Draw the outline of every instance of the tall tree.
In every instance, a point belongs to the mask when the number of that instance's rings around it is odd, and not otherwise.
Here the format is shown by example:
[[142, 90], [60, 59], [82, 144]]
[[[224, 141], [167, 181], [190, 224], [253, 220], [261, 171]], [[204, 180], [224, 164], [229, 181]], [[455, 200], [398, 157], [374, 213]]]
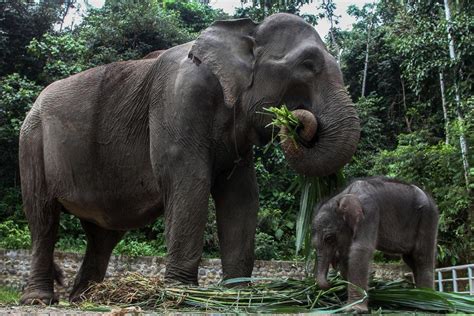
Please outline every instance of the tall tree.
[[[241, 0], [242, 7], [236, 10], [235, 17], [239, 18], [248, 17], [252, 19], [257, 22], [263, 21], [264, 18], [272, 14], [277, 13], [289, 13], [301, 16], [309, 23], [316, 26], [317, 20], [317, 16], [310, 14], [305, 14], [301, 13], [301, 9], [303, 5], [308, 4], [313, 2], [313, 0]], [[249, 6], [245, 6], [250, 3], [252, 4]]]
[[372, 3], [373, 4], [366, 4], [360, 9], [353, 5], [349, 7], [348, 12], [351, 15], [355, 17], [358, 22], [365, 26], [366, 40], [366, 45], [365, 54], [364, 69], [362, 79], [361, 95], [363, 98], [366, 94], [366, 85], [368, 69], [369, 59], [369, 55], [371, 43], [371, 34], [372, 30], [375, 26], [378, 21], [377, 15], [375, 12], [376, 5]]
[[[464, 170], [464, 174], [466, 185], [467, 190], [469, 190], [470, 178], [470, 173], [468, 157], [468, 149], [466, 137], [464, 131], [465, 122], [461, 103], [461, 98], [458, 83], [458, 74], [459, 73], [455, 72], [454, 77], [454, 88], [455, 100], [456, 112], [459, 123], [461, 127], [459, 137], [462, 158]], [[456, 54], [454, 42], [454, 38], [452, 34], [452, 29], [451, 12], [448, 0], [444, 0], [445, 17], [447, 22], [446, 26], [447, 30], [447, 34], [449, 45], [449, 54], [450, 58], [454, 63], [456, 60]]]
[[342, 53], [342, 49], [338, 42], [336, 35], [338, 31], [337, 25], [339, 24], [339, 20], [340, 16], [335, 14], [336, 6], [335, 2], [332, 0], [322, 0], [321, 4], [317, 8], [323, 11], [322, 12], [319, 17], [322, 18], [326, 18], [329, 22], [330, 26], [329, 31], [329, 44], [335, 54], [336, 59], [339, 64]]
[[0, 1], [0, 77], [14, 72], [18, 72], [33, 79], [37, 70], [41, 65], [40, 63], [27, 54], [27, 46], [32, 39], [41, 37], [45, 33], [52, 30], [55, 24], [59, 21], [59, 17], [62, 8], [60, 2], [52, 1], [42, 1], [11, 0], [7, 1]]
[[449, 130], [449, 122], [447, 106], [446, 98], [445, 93], [445, 87], [444, 76], [443, 72], [439, 72], [440, 91], [441, 95], [441, 100], [443, 112], [443, 116], [445, 125], [445, 143], [449, 145], [449, 137], [450, 139]]

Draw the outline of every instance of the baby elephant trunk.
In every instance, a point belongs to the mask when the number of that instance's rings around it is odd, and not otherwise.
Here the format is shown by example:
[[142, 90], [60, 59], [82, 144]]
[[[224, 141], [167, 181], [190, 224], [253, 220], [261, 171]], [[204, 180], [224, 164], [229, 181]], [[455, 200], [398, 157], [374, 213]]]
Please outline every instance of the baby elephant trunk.
[[330, 286], [327, 279], [327, 276], [329, 268], [329, 261], [328, 259], [323, 257], [321, 258], [318, 257], [317, 274], [316, 280], [318, 284], [318, 285], [321, 289], [326, 290], [330, 288]]

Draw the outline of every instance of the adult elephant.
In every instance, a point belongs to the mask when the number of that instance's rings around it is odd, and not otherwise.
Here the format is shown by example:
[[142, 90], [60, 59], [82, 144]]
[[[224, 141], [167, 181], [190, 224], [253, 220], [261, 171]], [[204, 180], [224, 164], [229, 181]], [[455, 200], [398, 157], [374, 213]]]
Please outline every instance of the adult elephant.
[[52, 259], [61, 210], [79, 217], [87, 237], [87, 250], [69, 299], [74, 300], [87, 288], [89, 282], [103, 280], [112, 250], [127, 230], [143, 227], [164, 213], [168, 254], [165, 279], [196, 285], [210, 193], [216, 204], [218, 230], [224, 278], [251, 276], [254, 258], [254, 241], [258, 204], [258, 191], [252, 159], [252, 146], [269, 142], [272, 132], [266, 127], [269, 117], [261, 114], [263, 107], [286, 105], [304, 119], [317, 117], [318, 129], [304, 135], [306, 146], [301, 145], [287, 154], [288, 161], [296, 170], [308, 175], [324, 175], [334, 172], [350, 160], [359, 138], [359, 121], [353, 105], [344, 88], [341, 72], [335, 60], [328, 52], [314, 28], [297, 16], [277, 13], [258, 25], [248, 19], [216, 22], [202, 33], [197, 40], [167, 50], [157, 58], [115, 63], [91, 69], [52, 84], [41, 93], [22, 126], [20, 138], [20, 163], [24, 206], [32, 237], [32, 260], [29, 280], [21, 299], [21, 303], [54, 302], [53, 281], [60, 274]]
[[157, 58], [167, 50], [155, 50], [157, 51], [153, 51], [144, 56], [143, 59], [152, 59]]

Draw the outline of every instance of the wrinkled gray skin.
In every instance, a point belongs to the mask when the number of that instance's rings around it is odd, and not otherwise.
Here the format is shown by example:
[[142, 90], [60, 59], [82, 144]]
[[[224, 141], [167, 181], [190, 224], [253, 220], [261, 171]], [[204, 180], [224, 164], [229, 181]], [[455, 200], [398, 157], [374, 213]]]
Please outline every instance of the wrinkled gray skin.
[[[368, 285], [369, 267], [375, 249], [391, 254], [401, 254], [403, 259], [414, 273], [416, 287], [433, 288], [433, 277], [438, 219], [438, 209], [431, 197], [416, 186], [383, 177], [375, 177], [355, 181], [340, 193], [318, 206], [312, 224], [312, 242], [317, 251], [318, 265], [316, 278], [319, 285], [325, 289], [329, 288], [327, 275], [330, 264], [338, 268], [344, 278], [350, 282], [366, 290]], [[360, 292], [350, 287], [349, 292], [349, 302], [353, 302], [361, 298]], [[354, 306], [354, 310], [367, 311], [367, 301]]]
[[286, 103], [290, 109], [302, 108], [311, 111], [318, 119], [318, 129], [308, 148], [301, 146], [304, 156], [287, 158], [294, 168], [309, 175], [321, 175], [333, 172], [349, 161], [354, 152], [359, 136], [359, 122], [353, 105], [343, 87], [342, 75], [333, 57], [328, 53], [316, 31], [301, 19], [292, 15], [277, 13], [258, 25], [247, 19], [217, 22], [203, 32], [196, 41], [168, 49], [156, 58], [114, 63], [91, 69], [52, 84], [41, 93], [22, 126], [20, 138], [20, 163], [24, 206], [32, 237], [32, 260], [29, 281], [21, 299], [21, 303], [54, 302], [53, 279], [61, 280], [59, 269], [54, 266], [53, 257], [60, 213], [68, 212], [80, 218], [87, 237], [87, 248], [83, 263], [75, 280], [70, 299], [76, 301], [91, 281], [101, 281], [104, 277], [111, 252], [127, 230], [145, 226], [163, 214], [165, 218], [168, 255], [165, 279], [196, 285], [210, 194], [215, 202], [224, 278], [251, 276], [254, 258], [254, 239], [258, 206], [258, 193], [252, 154], [253, 145], [265, 144], [271, 137], [271, 130], [264, 128], [271, 118], [260, 114], [262, 107], [277, 106]]
[[167, 50], [155, 50], [157, 51], [153, 51], [148, 54], [147, 55], [142, 58], [144, 59], [152, 59], [157, 58]]

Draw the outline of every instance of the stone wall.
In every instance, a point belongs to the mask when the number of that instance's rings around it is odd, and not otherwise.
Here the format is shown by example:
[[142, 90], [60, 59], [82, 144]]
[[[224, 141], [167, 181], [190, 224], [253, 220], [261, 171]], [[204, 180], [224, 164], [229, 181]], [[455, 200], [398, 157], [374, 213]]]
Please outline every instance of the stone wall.
[[[31, 252], [27, 250], [4, 250], [0, 249], [0, 286], [5, 286], [18, 289], [21, 289], [26, 283], [30, 266]], [[112, 256], [107, 271], [106, 277], [111, 278], [118, 278], [126, 272], [139, 272], [145, 275], [156, 276], [156, 275], [163, 276], [165, 269], [165, 259], [161, 257], [138, 257], [134, 258], [123, 256]], [[253, 277], [271, 277], [280, 278], [285, 277], [299, 279], [304, 278], [304, 264], [301, 262], [285, 261], [256, 261], [254, 266]], [[55, 261], [63, 270], [65, 278], [65, 287], [56, 286], [56, 291], [62, 299], [66, 298], [72, 286], [75, 275], [79, 269], [84, 254], [55, 252]], [[211, 284], [215, 284], [220, 281], [222, 275], [221, 268], [221, 264], [219, 259], [202, 259], [199, 271], [199, 282], [202, 287]], [[407, 271], [405, 266], [397, 264], [374, 264], [373, 269], [377, 277], [382, 277], [386, 279], [395, 279], [403, 277]]]

